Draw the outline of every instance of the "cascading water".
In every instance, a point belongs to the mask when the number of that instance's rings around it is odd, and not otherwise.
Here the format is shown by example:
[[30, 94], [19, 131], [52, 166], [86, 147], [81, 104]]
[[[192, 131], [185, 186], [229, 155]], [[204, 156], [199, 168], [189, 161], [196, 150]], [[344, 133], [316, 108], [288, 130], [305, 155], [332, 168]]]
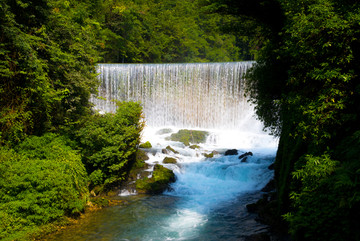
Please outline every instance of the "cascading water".
[[[147, 125], [142, 136], [143, 141], [150, 141], [153, 146], [149, 152], [149, 164], [162, 163], [163, 159], [170, 156], [176, 158], [178, 164], [162, 164], [176, 173], [177, 181], [172, 185], [172, 189], [159, 196], [131, 196], [129, 190], [124, 190], [119, 196], [131, 203], [124, 208], [118, 207], [108, 208], [86, 220], [81, 228], [75, 228], [51, 238], [53, 240], [219, 240], [243, 240], [246, 236], [266, 230], [265, 226], [254, 221], [254, 215], [247, 212], [245, 205], [254, 202], [262, 195], [260, 191], [272, 177], [273, 172], [267, 168], [273, 162], [278, 141], [262, 131], [262, 124], [254, 118], [253, 108], [244, 98], [244, 75], [253, 62], [174, 64], [135, 64], [115, 65], [101, 64], [98, 68], [102, 82], [99, 93], [106, 101], [95, 98], [92, 99], [98, 110], [107, 112], [116, 110], [110, 99], [141, 101], [143, 107]], [[176, 141], [169, 141], [167, 137], [183, 128], [202, 130], [208, 132], [207, 140], [194, 149]], [[241, 162], [238, 155], [251, 150], [254, 156], [248, 156], [246, 162]], [[235, 148], [240, 154], [229, 156], [224, 156], [225, 149]], [[169, 145], [179, 153], [169, 152], [164, 154], [162, 150]], [[207, 158], [203, 155], [211, 153], [216, 150], [214, 158]]]
[[98, 94], [107, 100], [93, 98], [92, 101], [96, 104], [96, 109], [107, 112], [115, 112], [116, 105], [111, 101], [114, 99], [124, 101], [138, 101], [142, 103], [147, 125], [154, 127], [169, 126], [192, 128], [240, 129], [244, 127], [244, 120], [248, 120], [248, 115], [253, 115], [253, 109], [244, 97], [244, 76], [247, 70], [252, 66], [253, 62], [231, 62], [227, 63], [208, 63], [174, 64], [101, 64], [98, 68], [102, 82]]

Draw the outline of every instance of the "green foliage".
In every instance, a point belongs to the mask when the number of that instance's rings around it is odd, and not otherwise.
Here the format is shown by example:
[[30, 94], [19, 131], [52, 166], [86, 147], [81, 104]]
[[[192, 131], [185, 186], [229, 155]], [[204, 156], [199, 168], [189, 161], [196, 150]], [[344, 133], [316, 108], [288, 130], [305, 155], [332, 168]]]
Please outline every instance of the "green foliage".
[[43, 137], [31, 137], [19, 146], [19, 154], [12, 150], [1, 148], [0, 153], [0, 214], [1, 218], [0, 231], [0, 238], [11, 240], [18, 238], [37, 230], [37, 226], [49, 223], [59, 219], [65, 215], [75, 215], [83, 211], [87, 201], [88, 196], [87, 181], [87, 175], [83, 164], [79, 155], [73, 150], [67, 146], [63, 139], [52, 134], [48, 134]]
[[[27, 135], [36, 134], [41, 134], [49, 130], [58, 129], [76, 124], [80, 117], [90, 112], [89, 95], [96, 91], [97, 83], [94, 66], [98, 58], [97, 46], [99, 27], [96, 21], [91, 20], [84, 5], [79, 2], [66, 3], [57, 0], [43, 1], [17, 1], [5, 0], [0, 2], [0, 77], [0, 130], [1, 134], [0, 144], [14, 145], [24, 139]], [[78, 15], [82, 14], [81, 20]]]
[[184, 143], [184, 145], [189, 146], [191, 142], [192, 143], [196, 144], [203, 143], [206, 141], [206, 137], [208, 136], [208, 133], [205, 131], [191, 130], [184, 129], [180, 130], [176, 133], [170, 134], [172, 135], [168, 138], [166, 139], [173, 141], [178, 141]]
[[[329, 154], [325, 154], [320, 157], [315, 157], [311, 155], [306, 155], [304, 158], [305, 164], [301, 169], [295, 170], [292, 174], [294, 179], [300, 180], [303, 186], [302, 192], [312, 192], [321, 182], [323, 180], [330, 176], [334, 172], [336, 167], [339, 163], [339, 162], [331, 160]], [[291, 195], [295, 198], [296, 194]], [[303, 162], [301, 160], [297, 162]]]
[[95, 186], [100, 185], [104, 183], [104, 176], [103, 172], [99, 169], [94, 170], [96, 171], [91, 172], [91, 174], [89, 176], [89, 180], [92, 186]]
[[144, 127], [141, 121], [141, 115], [142, 111], [141, 106], [137, 103], [131, 102], [125, 103], [118, 103], [118, 108], [115, 114], [110, 113], [103, 115], [95, 115], [90, 117], [76, 133], [76, 139], [79, 144], [85, 165], [88, 173], [97, 172], [91, 176], [98, 177], [101, 170], [106, 186], [116, 184], [124, 180], [131, 165], [135, 160], [136, 153], [139, 142], [140, 133]]
[[155, 1], [113, 0], [105, 2], [104, 13], [106, 16], [104, 24], [108, 32], [108, 37], [105, 43], [104, 60], [108, 62], [138, 63], [185, 62], [234, 61], [240, 59], [240, 45], [237, 38], [232, 34], [222, 32], [222, 26], [228, 25], [234, 17], [220, 15], [217, 13], [210, 13], [200, 0], [187, 0]]
[[[278, 193], [278, 214], [288, 213], [286, 217], [294, 240], [360, 240], [360, 218], [355, 213], [359, 213], [360, 202], [359, 195], [359, 145], [358, 138], [360, 118], [360, 86], [359, 82], [360, 34], [359, 22], [360, 18], [360, 2], [353, 0], [315, 0], [243, 1], [224, 0], [219, 2], [225, 4], [224, 8], [231, 12], [242, 14], [261, 22], [261, 26], [268, 25], [267, 29], [261, 28], [263, 38], [262, 45], [258, 55], [257, 63], [248, 77], [247, 87], [250, 98], [256, 105], [256, 113], [270, 131], [280, 137], [280, 141], [275, 164], [275, 176]], [[266, 5], [276, 8], [274, 12], [280, 15], [272, 20], [268, 18], [271, 13], [260, 16]]]

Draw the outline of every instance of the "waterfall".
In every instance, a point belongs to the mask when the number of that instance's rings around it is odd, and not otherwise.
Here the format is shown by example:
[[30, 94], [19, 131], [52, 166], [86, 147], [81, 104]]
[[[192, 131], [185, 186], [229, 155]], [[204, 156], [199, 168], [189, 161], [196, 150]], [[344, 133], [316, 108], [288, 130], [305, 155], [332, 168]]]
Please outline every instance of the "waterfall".
[[[262, 124], [254, 118], [254, 111], [244, 96], [244, 74], [252, 66], [253, 62], [237, 62], [233, 63], [158, 64], [99, 64], [98, 69], [101, 84], [98, 95], [105, 98], [91, 98], [98, 111], [109, 112], [116, 111], [112, 99], [141, 102], [147, 124], [141, 135], [142, 142], [149, 141], [153, 146], [149, 149], [144, 149], [148, 156], [146, 172], [151, 172], [156, 163], [174, 171], [177, 181], [171, 185], [171, 189], [161, 195], [149, 196], [133, 195], [137, 192], [129, 187], [122, 188], [118, 197], [131, 203], [124, 207], [110, 207], [96, 213], [95, 218], [85, 222], [83, 227], [64, 232], [51, 240], [163, 240], [246, 240], [249, 235], [263, 232], [267, 230], [266, 226], [255, 221], [255, 215], [247, 212], [246, 205], [257, 201], [262, 195], [261, 190], [273, 176], [273, 171], [267, 167], [274, 161], [278, 140], [262, 132]], [[172, 141], [170, 137], [182, 128], [197, 129], [207, 133], [207, 139], [195, 146], [188, 146], [179, 141]], [[237, 155], [224, 155], [228, 148], [236, 149]], [[163, 162], [167, 156], [176, 160], [176, 164]], [[252, 155], [240, 160], [239, 155], [250, 151]], [[166, 151], [169, 145], [175, 151]]]
[[209, 128], [232, 129], [244, 128], [244, 120], [252, 119], [253, 109], [244, 96], [244, 77], [248, 69], [252, 66], [254, 62], [202, 63], [170, 64], [99, 64], [97, 69], [101, 83], [99, 90], [99, 98], [92, 97], [91, 101], [95, 104], [97, 110], [105, 112], [115, 112], [116, 106], [112, 100], [141, 102], [147, 125], [155, 127], [164, 126], [175, 126], [181, 128]]

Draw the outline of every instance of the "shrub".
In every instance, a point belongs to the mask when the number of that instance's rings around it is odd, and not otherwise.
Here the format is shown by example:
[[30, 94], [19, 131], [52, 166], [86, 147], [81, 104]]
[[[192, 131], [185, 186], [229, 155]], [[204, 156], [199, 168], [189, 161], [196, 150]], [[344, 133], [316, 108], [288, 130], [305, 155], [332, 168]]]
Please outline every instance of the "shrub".
[[42, 137], [32, 137], [28, 139], [18, 147], [20, 153], [4, 148], [0, 149], [0, 219], [2, 220], [0, 224], [0, 239], [6, 238], [10, 240], [17, 239], [18, 236], [24, 235], [38, 226], [57, 220], [65, 215], [75, 215], [84, 210], [88, 197], [87, 180], [87, 175], [79, 155], [65, 144], [61, 138], [53, 134], [48, 134]]
[[141, 115], [142, 111], [141, 106], [137, 103], [129, 102], [118, 103], [118, 108], [115, 114], [109, 113], [102, 115], [95, 115], [89, 118], [81, 129], [76, 132], [76, 139], [83, 155], [83, 161], [89, 174], [99, 169], [102, 172], [105, 185], [112, 185], [117, 184], [124, 180], [135, 159], [137, 147], [140, 141], [140, 133], [144, 127], [141, 121]]

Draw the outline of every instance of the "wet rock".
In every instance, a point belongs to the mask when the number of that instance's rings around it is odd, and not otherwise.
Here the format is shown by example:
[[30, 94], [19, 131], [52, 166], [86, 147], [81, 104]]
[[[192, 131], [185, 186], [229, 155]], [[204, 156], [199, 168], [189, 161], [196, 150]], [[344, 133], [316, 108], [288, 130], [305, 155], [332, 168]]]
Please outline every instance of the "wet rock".
[[180, 130], [176, 133], [170, 134], [172, 135], [168, 138], [166, 138], [167, 140], [176, 141], [182, 142], [185, 146], [189, 146], [191, 142], [192, 143], [195, 144], [204, 143], [206, 140], [207, 135], [208, 137], [208, 132], [204, 131], [194, 130], [181, 129], [183, 130]]
[[275, 180], [273, 179], [271, 179], [264, 188], [261, 189], [262, 192], [270, 192], [275, 190]]
[[176, 158], [169, 157], [165, 157], [163, 160], [163, 163], [166, 164], [176, 164], [177, 162]]
[[159, 194], [168, 189], [170, 183], [175, 182], [175, 175], [172, 170], [170, 170], [162, 166], [162, 165], [157, 164], [154, 166], [154, 170], [151, 178], [146, 177], [142, 179], [140, 179], [136, 181], [136, 189], [138, 193], [155, 194]]
[[149, 158], [146, 152], [142, 150], [138, 149], [136, 153], [136, 160], [145, 161], [149, 159]]
[[165, 154], [169, 154], [171, 152], [175, 154], [179, 154], [179, 152], [175, 150], [170, 146], [168, 146], [164, 149], [162, 149], [162, 153]]
[[274, 170], [275, 164], [273, 162], [272, 164], [268, 166], [269, 171], [270, 170]]
[[148, 141], [144, 143], [142, 143], [138, 146], [141, 148], [147, 149], [152, 148], [152, 146], [150, 142]]
[[242, 154], [237, 158], [241, 159], [245, 158], [243, 157], [253, 156], [253, 153], [251, 152], [246, 152]]
[[248, 156], [244, 157], [241, 159], [241, 163], [243, 163], [247, 162], [247, 157]]
[[192, 145], [188, 148], [193, 149], [200, 149], [200, 146], [196, 145]]
[[232, 155], [237, 155], [238, 153], [239, 152], [235, 149], [230, 149], [224, 152], [226, 153], [224, 154], [225, 156]]
[[216, 151], [211, 151], [213, 152], [206, 154], [208, 153], [203, 153], [203, 155], [207, 158], [213, 158], [214, 156], [215, 155], [220, 154]]

